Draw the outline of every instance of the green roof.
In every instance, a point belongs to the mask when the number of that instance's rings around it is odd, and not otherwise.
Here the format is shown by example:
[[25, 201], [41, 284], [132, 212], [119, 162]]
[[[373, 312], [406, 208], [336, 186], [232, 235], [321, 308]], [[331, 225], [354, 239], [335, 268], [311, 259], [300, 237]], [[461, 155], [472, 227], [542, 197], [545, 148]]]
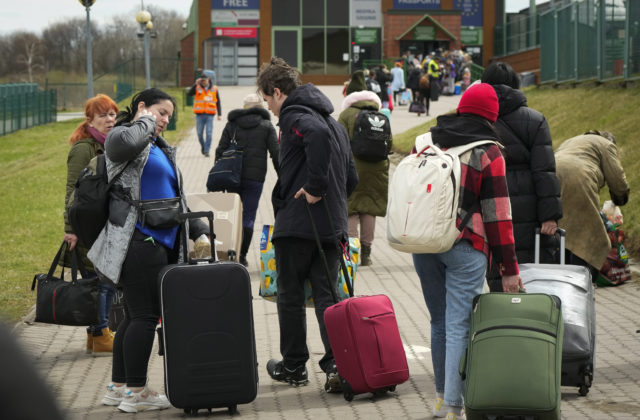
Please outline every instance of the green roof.
[[400, 35], [395, 38], [395, 40], [400, 40], [416, 27], [422, 23], [423, 21], [427, 19], [433, 23], [436, 27], [440, 29], [453, 40], [455, 41], [459, 40], [455, 36], [437, 21], [430, 16], [429, 14], [425, 14], [404, 32]]

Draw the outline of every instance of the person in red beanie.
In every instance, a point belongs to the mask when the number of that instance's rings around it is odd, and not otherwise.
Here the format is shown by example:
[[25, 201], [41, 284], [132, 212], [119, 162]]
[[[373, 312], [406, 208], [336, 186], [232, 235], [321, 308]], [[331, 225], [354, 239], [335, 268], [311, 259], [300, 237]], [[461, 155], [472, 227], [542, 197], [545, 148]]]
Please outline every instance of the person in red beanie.
[[437, 118], [437, 125], [431, 128], [432, 142], [443, 149], [482, 140], [491, 140], [497, 143], [485, 144], [474, 148], [460, 156], [462, 167], [457, 223], [460, 233], [453, 247], [448, 251], [437, 254], [413, 254], [414, 266], [420, 279], [425, 301], [431, 317], [431, 350], [436, 392], [433, 415], [451, 420], [463, 419], [463, 384], [458, 371], [458, 365], [467, 345], [471, 307], [473, 298], [482, 292], [488, 261], [490, 255], [500, 269], [505, 292], [516, 292], [523, 287], [515, 252], [510, 205], [505, 174], [505, 162], [500, 149], [498, 136], [493, 126], [498, 116], [499, 106], [495, 90], [490, 85], [481, 83], [472, 86], [466, 90], [459, 103], [456, 114], [443, 115]]

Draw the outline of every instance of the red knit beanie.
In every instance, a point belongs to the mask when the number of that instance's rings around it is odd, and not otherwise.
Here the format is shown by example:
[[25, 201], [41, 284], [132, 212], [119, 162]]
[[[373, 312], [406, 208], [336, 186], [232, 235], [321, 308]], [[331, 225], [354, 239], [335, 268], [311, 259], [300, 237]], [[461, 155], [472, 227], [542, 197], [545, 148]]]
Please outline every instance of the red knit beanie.
[[497, 95], [493, 87], [486, 83], [479, 83], [471, 86], [465, 91], [461, 99], [457, 108], [458, 113], [467, 113], [480, 116], [494, 123], [497, 119], [498, 116], [499, 106]]

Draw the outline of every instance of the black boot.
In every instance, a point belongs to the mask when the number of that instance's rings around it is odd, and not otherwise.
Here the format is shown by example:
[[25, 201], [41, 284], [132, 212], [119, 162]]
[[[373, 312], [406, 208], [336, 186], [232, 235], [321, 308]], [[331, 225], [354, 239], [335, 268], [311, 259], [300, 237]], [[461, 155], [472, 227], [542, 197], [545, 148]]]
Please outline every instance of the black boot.
[[243, 227], [242, 243], [241, 246], [239, 261], [242, 264], [246, 267], [248, 266], [248, 262], [246, 258], [251, 241], [253, 233], [253, 228], [249, 228]]
[[361, 257], [360, 264], [362, 266], [367, 266], [371, 265], [371, 261], [370, 257], [371, 251], [371, 245], [367, 245], [363, 244], [362, 243], [360, 259]]

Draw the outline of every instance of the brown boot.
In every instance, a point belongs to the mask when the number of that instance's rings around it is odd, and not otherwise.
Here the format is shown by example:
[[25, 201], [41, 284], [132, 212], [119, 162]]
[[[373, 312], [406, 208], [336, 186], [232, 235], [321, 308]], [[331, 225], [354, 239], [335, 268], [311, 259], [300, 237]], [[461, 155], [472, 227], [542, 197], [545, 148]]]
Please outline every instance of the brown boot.
[[113, 351], [113, 344], [114, 334], [108, 327], [103, 329], [99, 333], [94, 333], [93, 338], [93, 356], [106, 355], [111, 355]]
[[87, 331], [86, 350], [85, 350], [87, 354], [91, 354], [93, 350], [93, 334], [88, 329]]
[[367, 266], [371, 265], [371, 261], [370, 257], [371, 251], [371, 245], [368, 245], [362, 244], [360, 257], [361, 259], [360, 265], [363, 266]]

